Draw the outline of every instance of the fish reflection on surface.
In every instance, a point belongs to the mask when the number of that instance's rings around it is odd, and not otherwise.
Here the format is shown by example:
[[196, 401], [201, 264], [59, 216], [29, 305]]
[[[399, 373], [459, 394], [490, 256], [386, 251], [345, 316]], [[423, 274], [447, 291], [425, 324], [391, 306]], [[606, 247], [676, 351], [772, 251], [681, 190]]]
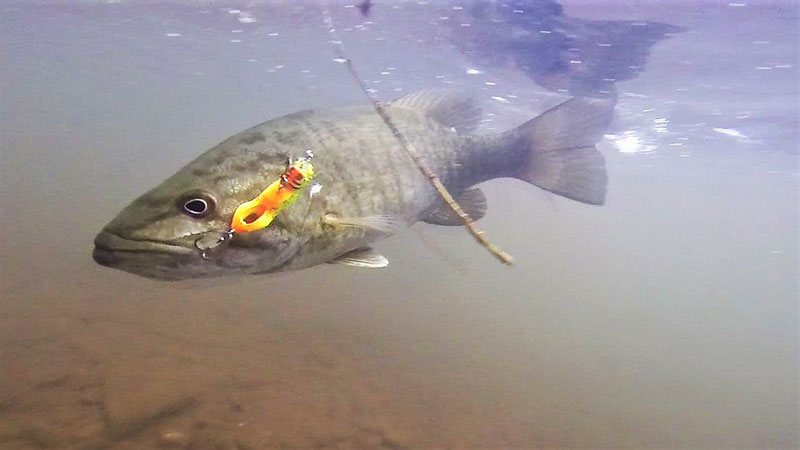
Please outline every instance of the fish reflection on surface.
[[451, 17], [450, 41], [476, 63], [491, 67], [501, 66], [521, 70], [541, 86], [554, 91], [559, 90], [578, 96], [613, 96], [613, 83], [631, 79], [643, 71], [652, 46], [672, 34], [682, 32], [683, 28], [659, 22], [586, 20], [565, 16], [561, 4], [552, 0], [518, 0], [509, 2], [473, 2], [461, 9], [447, 11]]

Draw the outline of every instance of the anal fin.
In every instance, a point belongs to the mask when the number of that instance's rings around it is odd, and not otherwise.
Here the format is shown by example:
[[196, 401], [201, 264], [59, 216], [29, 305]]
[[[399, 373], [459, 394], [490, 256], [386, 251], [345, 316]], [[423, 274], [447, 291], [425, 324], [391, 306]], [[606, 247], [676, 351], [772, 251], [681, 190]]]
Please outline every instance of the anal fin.
[[382, 268], [388, 266], [389, 262], [387, 258], [377, 253], [370, 247], [361, 247], [339, 256], [330, 262], [332, 263], [364, 268]]
[[[474, 221], [484, 217], [487, 209], [487, 201], [485, 196], [479, 188], [470, 188], [453, 197], [459, 205]], [[458, 226], [463, 225], [463, 221], [443, 200], [439, 200], [436, 204], [421, 220], [427, 223], [446, 226]]]

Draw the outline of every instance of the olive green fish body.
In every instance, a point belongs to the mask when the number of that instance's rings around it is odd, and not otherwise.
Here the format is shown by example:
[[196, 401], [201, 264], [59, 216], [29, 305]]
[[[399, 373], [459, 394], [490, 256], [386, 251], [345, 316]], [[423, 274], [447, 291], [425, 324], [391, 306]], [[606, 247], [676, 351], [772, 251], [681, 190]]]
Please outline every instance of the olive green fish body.
[[[322, 110], [308, 110], [273, 119], [232, 136], [205, 153], [125, 208], [97, 237], [94, 258], [101, 264], [158, 279], [178, 279], [299, 269], [330, 261], [393, 234], [391, 227], [369, 225], [372, 217], [395, 224], [410, 224], [420, 220], [452, 225], [442, 208], [429, 218], [442, 200], [401, 143], [370, 105]], [[478, 183], [498, 177], [516, 177], [561, 195], [588, 203], [602, 204], [606, 181], [603, 159], [593, 147], [610, 119], [613, 103], [606, 100], [572, 100], [514, 130], [491, 136], [472, 136], [468, 134], [480, 118], [480, 110], [471, 98], [451, 91], [435, 90], [411, 94], [385, 107], [402, 134], [455, 196]], [[256, 196], [285, 170], [289, 159], [302, 156], [306, 149], [313, 150], [314, 181], [323, 187], [314, 197], [305, 193], [263, 230], [237, 234], [215, 259], [203, 260], [197, 242], [210, 242], [227, 230], [236, 207]]]

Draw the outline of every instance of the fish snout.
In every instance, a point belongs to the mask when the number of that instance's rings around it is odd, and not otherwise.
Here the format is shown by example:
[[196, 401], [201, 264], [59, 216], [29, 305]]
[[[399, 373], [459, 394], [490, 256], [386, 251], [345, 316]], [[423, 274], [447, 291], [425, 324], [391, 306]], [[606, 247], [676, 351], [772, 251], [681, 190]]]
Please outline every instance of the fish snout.
[[100, 265], [109, 267], [113, 267], [116, 260], [114, 253], [112, 250], [102, 247], [96, 245], [92, 253], [92, 257], [96, 263]]
[[185, 260], [200, 256], [196, 249], [171, 243], [124, 237], [114, 231], [104, 229], [95, 237], [92, 258], [100, 265], [119, 268], [133, 264], [155, 264], [173, 261], [178, 259]]
[[103, 266], [112, 267], [117, 259], [112, 248], [112, 240], [111, 236], [107, 231], [103, 230], [96, 237], [94, 241], [94, 249], [92, 253], [92, 257], [95, 262]]

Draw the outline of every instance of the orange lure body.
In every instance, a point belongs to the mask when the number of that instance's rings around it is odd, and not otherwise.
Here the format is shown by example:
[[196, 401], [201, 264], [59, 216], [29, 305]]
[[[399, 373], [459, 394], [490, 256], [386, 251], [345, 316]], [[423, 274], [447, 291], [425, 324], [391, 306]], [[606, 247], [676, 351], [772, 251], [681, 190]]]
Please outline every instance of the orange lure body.
[[314, 169], [309, 157], [299, 159], [290, 165], [280, 178], [271, 184], [252, 200], [239, 205], [234, 213], [231, 223], [231, 230], [235, 232], [250, 232], [266, 228], [282, 210], [294, 203], [300, 192], [310, 181], [314, 175]]

